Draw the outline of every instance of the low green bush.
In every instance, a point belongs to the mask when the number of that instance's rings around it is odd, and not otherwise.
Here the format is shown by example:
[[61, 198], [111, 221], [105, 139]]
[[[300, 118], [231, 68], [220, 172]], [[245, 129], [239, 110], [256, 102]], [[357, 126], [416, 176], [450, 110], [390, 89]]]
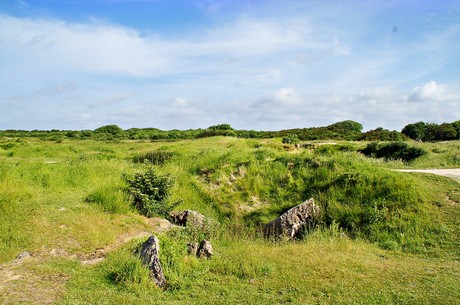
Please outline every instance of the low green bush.
[[288, 135], [282, 138], [282, 143], [287, 144], [298, 144], [300, 141], [297, 135], [293, 134], [288, 134]]
[[389, 160], [401, 160], [407, 162], [411, 161], [419, 157], [427, 154], [427, 151], [421, 148], [409, 146], [407, 143], [401, 142], [397, 142], [383, 143], [371, 142], [362, 150], [360, 152], [369, 157], [379, 158], [383, 158]]
[[132, 198], [134, 207], [143, 215], [150, 217], [153, 216], [158, 216], [167, 217], [172, 210], [182, 202], [180, 201], [171, 203], [169, 200], [170, 190], [173, 184], [173, 180], [169, 175], [161, 176], [156, 174], [153, 168], [149, 168], [146, 172], [135, 174], [134, 179], [126, 178], [128, 185], [128, 193]]

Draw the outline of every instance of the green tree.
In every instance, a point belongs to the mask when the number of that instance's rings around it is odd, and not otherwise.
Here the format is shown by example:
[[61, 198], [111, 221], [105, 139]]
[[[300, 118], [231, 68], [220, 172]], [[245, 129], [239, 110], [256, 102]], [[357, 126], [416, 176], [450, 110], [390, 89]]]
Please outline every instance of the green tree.
[[390, 131], [381, 127], [368, 131], [367, 132], [362, 134], [358, 139], [358, 140], [363, 141], [403, 141], [404, 139], [403, 135], [400, 133], [396, 131]]
[[435, 139], [440, 141], [453, 140], [457, 139], [457, 131], [455, 127], [451, 124], [447, 123], [443, 123], [434, 129]]
[[122, 129], [116, 125], [105, 125], [94, 130], [94, 133], [98, 133], [99, 134], [103, 133], [111, 135], [114, 137], [118, 137], [122, 135], [123, 135], [124, 132], [123, 129]]
[[424, 122], [420, 121], [420, 122], [409, 124], [405, 126], [402, 130], [402, 133], [409, 137], [411, 139], [418, 141], [424, 140], [425, 138], [426, 125]]
[[457, 132], [457, 139], [460, 139], [460, 120], [453, 122], [452, 125], [456, 130]]
[[214, 125], [207, 128], [210, 130], [233, 130], [233, 129], [230, 124], [217, 124], [219, 125]]
[[433, 123], [427, 123], [425, 126], [425, 131], [423, 141], [435, 141], [436, 139], [436, 130], [438, 126], [437, 124]]
[[363, 128], [362, 124], [359, 123], [351, 120], [345, 120], [347, 121], [338, 122], [328, 126], [328, 129], [332, 130], [341, 131], [348, 131], [354, 133], [359, 133], [361, 132]]

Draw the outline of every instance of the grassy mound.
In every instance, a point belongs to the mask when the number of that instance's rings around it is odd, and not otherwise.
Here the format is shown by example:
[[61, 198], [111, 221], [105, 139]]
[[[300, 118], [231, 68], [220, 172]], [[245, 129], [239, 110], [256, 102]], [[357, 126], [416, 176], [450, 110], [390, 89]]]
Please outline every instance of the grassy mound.
[[227, 150], [210, 152], [196, 159], [189, 171], [196, 180], [195, 185], [214, 202], [219, 202], [216, 208], [223, 221], [230, 219], [232, 223], [238, 222], [255, 227], [268, 222], [289, 208], [311, 197], [321, 206], [322, 214], [321, 225], [328, 227], [335, 223], [350, 236], [362, 238], [377, 243], [384, 248], [391, 249], [401, 248], [410, 252], [420, 251], [435, 245], [437, 236], [443, 233], [443, 228], [436, 223], [432, 205], [435, 195], [428, 191], [424, 183], [413, 176], [393, 171], [385, 167], [385, 163], [367, 158], [355, 152], [321, 149], [316, 151], [304, 150], [289, 153], [275, 145], [263, 145], [239, 142], [230, 144]]

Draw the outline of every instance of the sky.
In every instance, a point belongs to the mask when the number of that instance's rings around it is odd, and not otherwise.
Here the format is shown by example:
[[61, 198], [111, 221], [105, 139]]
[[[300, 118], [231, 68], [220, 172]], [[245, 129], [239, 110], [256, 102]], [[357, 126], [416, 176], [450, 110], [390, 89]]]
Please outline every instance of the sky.
[[362, 123], [365, 131], [381, 127], [392, 130], [401, 130], [405, 125], [419, 121], [438, 123], [460, 121], [460, 0], [333, 0], [327, 1], [305, 0], [0, 0], [0, 129], [84, 130], [114, 123], [124, 129], [153, 127], [165, 130], [205, 128], [214, 124], [229, 123], [236, 129], [273, 130], [324, 126], [344, 120], [353, 120]]

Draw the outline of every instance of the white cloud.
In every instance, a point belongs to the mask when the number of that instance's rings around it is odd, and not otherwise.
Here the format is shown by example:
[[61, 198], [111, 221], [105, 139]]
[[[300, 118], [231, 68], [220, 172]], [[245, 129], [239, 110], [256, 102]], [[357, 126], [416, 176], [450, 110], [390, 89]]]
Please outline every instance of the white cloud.
[[29, 19], [22, 19], [0, 15], [0, 52], [5, 60], [6, 67], [18, 71], [18, 69], [44, 73], [48, 74], [52, 73], [73, 72], [131, 75], [138, 76], [146, 75], [164, 69], [168, 63], [168, 58], [164, 54], [162, 43], [155, 39], [155, 37], [143, 38], [135, 31], [127, 28], [102, 24], [69, 24], [59, 20]]
[[188, 100], [184, 98], [179, 97], [177, 98], [172, 102], [172, 106], [181, 108], [186, 107], [189, 105], [189, 101]]
[[457, 91], [450, 89], [444, 84], [435, 84], [430, 82], [422, 86], [418, 86], [410, 90], [410, 92], [419, 94], [418, 103], [414, 102], [408, 98], [409, 94], [397, 88], [384, 87], [371, 89], [352, 94], [345, 94], [328, 91], [313, 93], [300, 93], [293, 88], [282, 88], [252, 103], [250, 110], [243, 108], [238, 113], [237, 109], [229, 110], [237, 113], [236, 117], [241, 117], [251, 121], [257, 121], [263, 129], [284, 129], [289, 128], [322, 126], [339, 121], [351, 119], [362, 123], [367, 130], [379, 127], [400, 130], [407, 124], [418, 121], [439, 122], [449, 122], [457, 120], [460, 116], [460, 101], [456, 92], [460, 89], [457, 85]]
[[418, 102], [423, 101], [431, 101], [440, 102], [453, 101], [457, 100], [460, 101], [460, 95], [452, 91], [445, 85], [436, 83], [435, 81], [430, 81], [422, 86], [413, 88], [408, 95], [407, 98], [410, 101]]
[[287, 58], [273, 58], [280, 53], [294, 53], [302, 50], [337, 49], [340, 54], [343, 47], [338, 43], [336, 37], [310, 36], [310, 27], [307, 22], [295, 19], [282, 22], [241, 18], [230, 23], [208, 28], [182, 39], [171, 40], [165, 39], [153, 33], [142, 35], [136, 30], [117, 25], [95, 22], [88, 24], [68, 23], [60, 20], [40, 19], [21, 19], [0, 14], [0, 53], [4, 59], [4, 67], [11, 70], [46, 71], [50, 73], [75, 72], [144, 77], [159, 76], [177, 73], [206, 72], [221, 73], [221, 63], [236, 58], [257, 63], [265, 59], [276, 62], [287, 60]]
[[301, 99], [295, 89], [286, 87], [275, 91], [268, 96], [252, 103], [252, 107], [255, 109], [260, 109], [261, 107], [265, 108], [265, 111], [270, 112], [275, 112], [279, 113], [280, 111], [284, 111], [285, 109], [289, 109], [289, 107], [293, 107], [301, 105]]

